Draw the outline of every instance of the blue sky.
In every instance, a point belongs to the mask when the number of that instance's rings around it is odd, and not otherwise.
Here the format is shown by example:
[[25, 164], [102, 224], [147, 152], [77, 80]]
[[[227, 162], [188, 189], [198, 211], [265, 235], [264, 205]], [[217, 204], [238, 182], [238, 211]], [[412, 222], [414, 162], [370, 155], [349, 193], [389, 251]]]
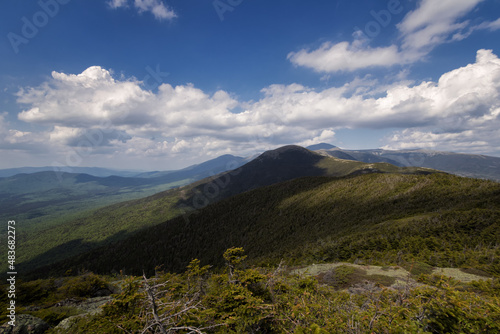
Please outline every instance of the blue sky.
[[0, 4], [0, 168], [55, 165], [95, 166], [152, 170], [179, 168], [224, 154], [251, 155], [286, 144], [308, 145], [324, 141], [348, 149], [376, 148], [397, 149], [420, 148], [500, 156], [500, 0], [412, 0], [355, 1], [243, 0], [105, 0], [101, 1], [67, 0], [20, 1], [6, 0]]

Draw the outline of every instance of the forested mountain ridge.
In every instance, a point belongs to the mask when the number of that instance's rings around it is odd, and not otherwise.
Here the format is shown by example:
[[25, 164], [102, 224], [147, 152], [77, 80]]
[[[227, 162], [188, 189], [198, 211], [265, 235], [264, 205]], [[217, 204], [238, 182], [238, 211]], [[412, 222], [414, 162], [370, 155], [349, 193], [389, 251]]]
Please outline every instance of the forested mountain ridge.
[[305, 176], [322, 176], [341, 177], [354, 174], [383, 173], [391, 172], [404, 174], [433, 173], [438, 171], [424, 168], [413, 168], [399, 167], [386, 163], [365, 163], [357, 161], [349, 161], [335, 158], [325, 154], [321, 154], [296, 145], [288, 145], [264, 153], [240, 168], [230, 171], [209, 179], [202, 180], [187, 187], [183, 193], [182, 200], [179, 204], [183, 207], [189, 207], [197, 209], [220, 200], [251, 190]]
[[151, 272], [160, 264], [168, 271], [182, 271], [192, 258], [198, 258], [204, 263], [219, 265], [224, 263], [219, 254], [229, 247], [241, 246], [246, 249], [251, 263], [262, 265], [275, 264], [284, 258], [293, 263], [302, 264], [329, 261], [360, 261], [383, 264], [415, 260], [438, 266], [472, 266], [496, 274], [500, 273], [499, 251], [500, 229], [500, 185], [496, 182], [464, 178], [445, 174], [411, 175], [374, 173], [340, 178], [318, 177], [301, 178], [249, 191], [214, 204], [193, 213], [188, 220], [180, 217], [143, 231], [121, 242], [98, 249], [42, 270], [38, 274], [59, 273], [69, 268], [76, 270], [83, 268], [101, 273], [125, 271], [130, 273]]

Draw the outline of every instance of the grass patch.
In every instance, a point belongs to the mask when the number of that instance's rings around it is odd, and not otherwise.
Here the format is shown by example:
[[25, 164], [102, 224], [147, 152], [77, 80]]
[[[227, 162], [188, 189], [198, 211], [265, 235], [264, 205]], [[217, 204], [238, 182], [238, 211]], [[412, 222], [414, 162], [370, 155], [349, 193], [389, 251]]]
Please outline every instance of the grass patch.
[[422, 275], [431, 275], [433, 272], [433, 267], [426, 263], [420, 262], [415, 262], [413, 263], [409, 263], [403, 266], [414, 278], [418, 278]]
[[460, 268], [459, 270], [465, 273], [479, 276], [486, 277], [492, 277], [492, 275], [480, 269], [474, 268]]
[[347, 265], [343, 265], [322, 273], [316, 276], [317, 279], [320, 284], [325, 284], [333, 287], [338, 290], [347, 289], [362, 283], [371, 282], [378, 286], [384, 286], [388, 287], [392, 285], [396, 282], [396, 278], [388, 275], [376, 274], [368, 275], [365, 270], [355, 267]]
[[379, 285], [387, 287], [391, 286], [396, 282], [396, 278], [391, 276], [381, 275], [377, 274], [373, 274], [375, 275], [369, 275], [365, 276], [365, 279], [369, 281], [373, 282], [377, 285]]
[[364, 281], [366, 276], [366, 271], [361, 269], [346, 265], [342, 265], [335, 268], [324, 273], [319, 274], [317, 277], [319, 283], [328, 285], [333, 287], [339, 290], [348, 288], [356, 284], [360, 283]]

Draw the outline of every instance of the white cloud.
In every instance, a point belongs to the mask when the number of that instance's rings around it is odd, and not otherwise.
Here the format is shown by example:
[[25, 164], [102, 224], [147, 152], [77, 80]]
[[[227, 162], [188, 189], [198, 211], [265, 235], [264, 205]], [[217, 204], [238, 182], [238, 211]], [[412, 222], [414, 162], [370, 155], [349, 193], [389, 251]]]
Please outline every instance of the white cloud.
[[0, 114], [0, 151], [5, 149], [17, 151], [18, 150], [29, 150], [34, 149], [46, 151], [45, 150], [42, 143], [46, 140], [44, 134], [40, 134], [12, 129], [9, 123], [5, 119], [7, 113], [2, 113], [4, 114]]
[[500, 18], [496, 20], [491, 22], [484, 22], [477, 26], [476, 25], [476, 29], [484, 29], [492, 31], [495, 31], [500, 29]]
[[[170, 20], [178, 16], [177, 14], [160, 0], [134, 0], [134, 6], [140, 13], [145, 12], [151, 12], [157, 20]], [[128, 0], [109, 0], [108, 4], [110, 8], [115, 9], [125, 7], [129, 7]]]
[[[356, 38], [354, 42], [325, 43], [315, 50], [308, 50], [304, 49], [289, 54], [288, 58], [294, 65], [307, 67], [323, 73], [350, 72], [365, 68], [378, 67], [386, 67], [409, 64], [422, 60], [437, 46], [448, 42], [461, 40], [468, 37], [474, 29], [470, 27], [470, 21], [460, 21], [463, 17], [474, 9], [482, 0], [421, 0], [416, 9], [408, 13], [397, 26], [399, 33], [399, 40], [397, 44], [384, 47], [370, 48], [367, 43], [368, 37], [359, 30], [352, 35]], [[387, 17], [384, 22], [384, 26], [389, 24], [394, 17], [390, 12], [386, 10]], [[500, 23], [496, 21], [484, 27], [490, 29], [496, 29]], [[385, 28], [379, 25], [380, 30]]]
[[491, 152], [492, 147], [489, 147], [489, 141], [487, 137], [471, 130], [468, 130], [456, 133], [435, 133], [431, 131], [423, 131], [412, 129], [406, 129], [395, 134], [389, 138], [390, 143], [382, 148], [387, 149], [436, 149], [454, 151], [472, 151], [477, 153], [486, 152]]
[[294, 64], [298, 66], [302, 66], [311, 68], [318, 72], [330, 72], [353, 71], [364, 68], [380, 66], [389, 66], [400, 63], [400, 56], [397, 46], [392, 46], [381, 48], [358, 48], [356, 44], [352, 44], [345, 42], [334, 44], [327, 42], [315, 51], [301, 50], [295, 53], [293, 52], [288, 55], [288, 59]]
[[436, 46], [449, 41], [450, 36], [455, 35], [466, 28], [469, 24], [468, 21], [459, 22], [460, 19], [475, 8], [478, 4], [485, 0], [443, 0], [439, 1], [431, 0], [422, 0], [417, 9], [407, 14], [401, 23], [397, 26], [403, 37], [402, 48], [410, 58], [415, 59], [426, 54]]
[[433, 101], [432, 105], [440, 117], [436, 118], [436, 123], [425, 127], [408, 128], [397, 132], [387, 139], [388, 143], [385, 148], [399, 149], [410, 148], [437, 148], [445, 150], [491, 154], [500, 154], [500, 103], [500, 59], [489, 50], [479, 50], [476, 63], [450, 72], [442, 76], [438, 83], [428, 92]]
[[110, 0], [109, 2], [108, 0], [108, 5], [112, 8], [114, 9], [122, 7], [126, 7], [128, 6], [127, 2], [129, 1], [127, 0]]
[[335, 132], [331, 130], [323, 130], [320, 135], [314, 138], [303, 141], [297, 144], [304, 147], [305, 147], [320, 143], [330, 143], [334, 141], [335, 139]]
[[438, 32], [443, 28], [442, 33], [447, 34], [448, 32], [446, 28], [441, 24], [449, 25], [453, 24], [461, 17], [469, 12], [484, 0], [442, 0], [438, 2], [434, 0], [421, 0], [417, 8], [413, 11], [407, 14], [403, 21], [398, 26], [399, 30], [405, 35], [409, 35], [417, 31], [428, 28], [430, 26], [436, 26], [441, 27], [432, 29]]
[[177, 16], [174, 11], [170, 9], [160, 0], [134, 0], [134, 6], [140, 10], [138, 11], [145, 12], [150, 12], [158, 19], [172, 19]]
[[53, 81], [44, 83], [40, 87], [24, 89], [18, 93], [18, 102], [32, 107], [19, 114], [19, 119], [23, 121], [49, 125], [60, 125], [76, 127], [83, 126], [96, 126], [109, 121], [119, 125], [125, 117], [140, 122], [149, 122], [140, 109], [144, 106], [144, 102], [153, 97], [152, 93], [141, 89], [139, 82], [134, 80], [122, 81], [115, 81], [111, 76], [110, 72], [94, 65], [78, 75], [52, 72]]
[[[262, 90], [263, 96], [259, 101], [239, 101], [223, 90], [210, 95], [191, 85], [172, 86], [168, 84], [161, 85], [156, 93], [144, 89], [143, 84], [135, 79], [114, 79], [109, 71], [98, 67], [92, 67], [77, 75], [53, 72], [51, 80], [37, 87], [23, 89], [18, 94], [18, 101], [28, 107], [18, 116], [21, 121], [52, 127], [45, 133], [34, 134], [9, 132], [11, 140], [39, 142], [64, 154], [87, 147], [94, 153], [112, 157], [127, 156], [136, 160], [178, 158], [187, 159], [212, 157], [222, 154], [250, 154], [281, 145], [295, 143], [306, 145], [324, 141], [333, 142], [336, 130], [344, 128], [401, 129], [386, 140], [386, 146], [396, 148], [425, 147], [482, 152], [498, 152], [500, 141], [500, 60], [491, 50], [478, 50], [476, 62], [446, 73], [436, 82], [425, 82], [415, 85], [401, 82], [386, 86], [383, 92], [377, 81], [369, 77], [359, 78], [341, 87], [316, 90], [298, 84], [286, 85], [272, 85]], [[243, 108], [244, 112], [234, 113], [236, 107]], [[14, 144], [4, 139], [4, 146]], [[7, 130], [4, 125], [0, 132], [5, 134]]]

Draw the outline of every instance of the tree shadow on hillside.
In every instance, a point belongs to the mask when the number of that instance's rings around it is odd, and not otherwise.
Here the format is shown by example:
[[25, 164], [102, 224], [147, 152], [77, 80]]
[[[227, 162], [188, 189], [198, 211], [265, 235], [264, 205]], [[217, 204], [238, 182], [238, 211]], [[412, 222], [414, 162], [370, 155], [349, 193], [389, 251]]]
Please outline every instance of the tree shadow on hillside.
[[[153, 227], [129, 234], [121, 232], [99, 243], [84, 243], [81, 239], [73, 241], [57, 247], [24, 264], [25, 272], [35, 267], [39, 268], [28, 275], [32, 278], [37, 278], [62, 275], [70, 268], [74, 273], [82, 269], [104, 274], [123, 271], [129, 274], [142, 274], [142, 269], [149, 273], [154, 273], [155, 267], [162, 265], [164, 270], [180, 272], [184, 270], [189, 262], [194, 258], [200, 258], [214, 265], [223, 265], [223, 260], [221, 256], [226, 249], [241, 244], [241, 238], [237, 234], [223, 232], [227, 226], [212, 227], [217, 225], [210, 218], [210, 223], [204, 226], [206, 221], [204, 216], [211, 217], [218, 215], [219, 210], [227, 211], [227, 207], [238, 206], [240, 201], [245, 198], [240, 195], [200, 210], [193, 215], [192, 219], [187, 220], [182, 215]], [[273, 196], [275, 200], [281, 201], [293, 194], [309, 191], [333, 179], [329, 177], [317, 177], [315, 178], [303, 178], [300, 187], [296, 187], [293, 182], [285, 182], [284, 191], [278, 196]], [[54, 264], [54, 257], [68, 251], [69, 248], [73, 254], [67, 254], [64, 259]], [[222, 229], [220, 235], [217, 228]], [[42, 263], [47, 265], [41, 268]], [[260, 191], [266, 192], [265, 188]]]
[[[133, 233], [121, 231], [99, 242], [86, 242], [81, 238], [70, 241], [55, 247], [43, 253], [28, 261], [20, 263], [16, 266], [17, 271], [23, 274], [23, 278], [27, 277], [32, 278], [37, 278], [40, 276], [46, 277], [48, 273], [46, 270], [50, 268], [49, 272], [58, 267], [57, 263], [61, 263], [68, 259], [93, 250], [125, 239], [131, 236]], [[59, 275], [61, 271], [58, 270]], [[62, 270], [63, 273], [66, 270]]]

